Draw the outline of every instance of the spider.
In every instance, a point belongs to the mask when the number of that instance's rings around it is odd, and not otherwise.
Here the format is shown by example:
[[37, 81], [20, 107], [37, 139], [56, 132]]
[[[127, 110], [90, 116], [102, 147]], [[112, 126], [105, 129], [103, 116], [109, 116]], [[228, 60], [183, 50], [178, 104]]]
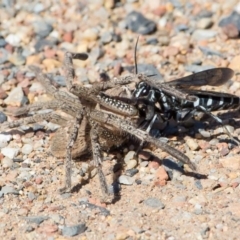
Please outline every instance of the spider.
[[40, 102], [25, 106], [14, 112], [14, 116], [20, 116], [29, 112], [44, 109], [60, 110], [67, 114], [67, 117], [54, 112], [38, 114], [14, 121], [1, 124], [0, 131], [4, 131], [9, 128], [13, 128], [32, 123], [40, 122], [44, 120], [59, 124], [61, 127], [57, 132], [53, 138], [53, 143], [51, 147], [51, 151], [55, 157], [65, 157], [65, 185], [60, 192], [67, 192], [71, 190], [71, 164], [72, 158], [81, 156], [91, 147], [94, 165], [97, 169], [100, 185], [105, 200], [109, 195], [106, 180], [101, 168], [102, 160], [102, 149], [114, 146], [119, 146], [132, 135], [141, 141], [151, 143], [165, 151], [182, 162], [188, 164], [192, 169], [196, 169], [194, 165], [188, 157], [176, 149], [169, 146], [163, 140], [152, 137], [145, 131], [139, 128], [136, 123], [138, 118], [138, 109], [133, 105], [121, 101], [106, 94], [106, 90], [119, 88], [133, 82], [139, 82], [138, 74], [134, 74], [119, 78], [115, 78], [106, 82], [96, 83], [90, 88], [78, 85], [73, 83], [75, 72], [73, 66], [72, 59], [86, 60], [88, 55], [84, 53], [76, 53], [66, 52], [64, 59], [64, 67], [66, 79], [67, 92], [58, 90], [52, 83], [51, 79], [36, 66], [30, 66], [30, 70], [34, 72], [38, 81], [43, 85], [47, 93], [53, 97], [53, 100], [46, 102]]

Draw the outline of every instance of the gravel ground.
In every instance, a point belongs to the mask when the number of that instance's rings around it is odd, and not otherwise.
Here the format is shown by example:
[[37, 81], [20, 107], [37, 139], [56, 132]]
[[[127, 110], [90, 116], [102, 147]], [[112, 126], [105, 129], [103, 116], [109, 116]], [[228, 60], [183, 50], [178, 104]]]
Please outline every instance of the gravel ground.
[[[96, 175], [96, 170], [90, 168], [91, 157], [88, 156], [74, 163], [73, 175], [74, 193], [60, 195], [58, 190], [63, 184], [64, 176], [63, 159], [58, 159], [50, 155], [48, 148], [57, 126], [50, 123], [39, 123], [0, 135], [0, 219], [0, 239], [108, 239], [169, 239], [239, 239], [240, 211], [240, 164], [239, 147], [233, 147], [222, 128], [209, 118], [204, 118], [200, 121], [195, 121], [191, 128], [182, 126], [167, 135], [169, 143], [188, 155], [198, 166], [197, 172], [192, 173], [189, 169], [184, 169], [170, 156], [153, 147], [145, 148], [140, 152], [137, 162], [133, 157], [136, 146], [130, 143], [113, 152], [104, 154], [103, 168], [109, 184], [113, 182], [113, 169], [117, 168], [119, 160], [124, 162], [125, 169], [115, 172], [121, 184], [115, 183], [113, 188], [118, 194], [111, 205], [100, 203], [101, 194], [97, 177], [88, 178]], [[231, 67], [235, 72], [234, 76], [227, 84], [214, 89], [240, 96], [240, 43], [239, 39], [240, 23], [240, 5], [238, 1], [183, 1], [138, 0], [44, 1], [5, 0], [0, 3], [0, 122], [15, 120], [5, 113], [27, 104], [50, 99], [27, 67], [32, 64], [40, 65], [64, 89], [65, 83], [61, 67], [65, 50], [89, 53], [90, 58], [86, 62], [75, 61], [79, 83], [87, 84], [100, 81], [100, 73], [106, 72], [110, 77], [117, 76], [134, 64], [133, 51], [137, 36], [140, 36], [137, 54], [140, 72], [156, 72], [159, 77], [167, 81], [212, 67]], [[217, 113], [235, 138], [239, 135], [240, 124], [238, 111]]]

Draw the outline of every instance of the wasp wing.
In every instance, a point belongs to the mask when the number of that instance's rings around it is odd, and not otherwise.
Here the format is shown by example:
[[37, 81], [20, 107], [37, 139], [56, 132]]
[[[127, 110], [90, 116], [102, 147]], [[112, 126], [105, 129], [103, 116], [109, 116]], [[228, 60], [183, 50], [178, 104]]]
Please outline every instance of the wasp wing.
[[214, 69], [210, 69], [206, 70], [181, 78], [165, 83], [165, 84], [176, 87], [182, 88], [197, 87], [206, 85], [215, 86], [219, 86], [225, 83], [234, 76], [234, 72], [232, 69], [228, 68], [212, 68]]

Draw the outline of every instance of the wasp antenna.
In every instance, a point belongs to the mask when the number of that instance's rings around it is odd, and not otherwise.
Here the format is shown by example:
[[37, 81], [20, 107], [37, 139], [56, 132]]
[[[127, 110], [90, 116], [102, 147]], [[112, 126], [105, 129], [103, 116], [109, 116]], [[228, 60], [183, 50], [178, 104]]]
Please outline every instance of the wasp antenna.
[[135, 74], [139, 73], [138, 72], [137, 65], [137, 48], [139, 37], [138, 35], [137, 40], [135, 46], [134, 52], [134, 56], [135, 70]]

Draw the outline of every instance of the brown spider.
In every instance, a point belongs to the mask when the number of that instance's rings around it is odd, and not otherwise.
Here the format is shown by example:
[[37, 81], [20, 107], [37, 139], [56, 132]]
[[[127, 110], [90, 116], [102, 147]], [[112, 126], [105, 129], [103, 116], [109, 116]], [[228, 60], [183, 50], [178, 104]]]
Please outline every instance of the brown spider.
[[61, 191], [69, 191], [71, 188], [71, 162], [72, 158], [83, 155], [88, 150], [90, 144], [92, 151], [94, 164], [97, 169], [101, 187], [104, 196], [108, 196], [108, 190], [105, 178], [101, 168], [102, 161], [101, 150], [104, 148], [109, 148], [114, 145], [117, 146], [121, 145], [126, 138], [130, 136], [134, 136], [144, 142], [149, 142], [160, 148], [184, 163], [188, 164], [193, 170], [195, 167], [188, 157], [176, 149], [171, 147], [161, 140], [150, 136], [147, 132], [142, 130], [137, 127], [136, 120], [138, 117], [138, 110], [132, 105], [119, 100], [106, 94], [106, 90], [124, 86], [130, 83], [139, 81], [138, 75], [134, 74], [121, 78], [115, 78], [107, 82], [96, 83], [90, 88], [72, 84], [75, 76], [72, 60], [75, 59], [84, 60], [88, 58], [87, 54], [81, 53], [73, 53], [67, 52], [65, 55], [64, 65], [68, 92], [58, 90], [52, 83], [48, 76], [42, 73], [38, 67], [30, 66], [31, 71], [35, 73], [37, 79], [44, 87], [47, 93], [55, 99], [48, 102], [35, 103], [18, 109], [13, 115], [18, 116], [25, 114], [31, 110], [50, 109], [61, 110], [69, 115], [69, 117], [63, 116], [54, 112], [38, 114], [11, 122], [1, 123], [0, 131], [4, 131], [9, 128], [14, 128], [26, 124], [38, 122], [45, 120], [62, 125], [53, 138], [53, 143], [51, 146], [51, 152], [57, 157], [66, 157], [65, 164], [65, 186]]

